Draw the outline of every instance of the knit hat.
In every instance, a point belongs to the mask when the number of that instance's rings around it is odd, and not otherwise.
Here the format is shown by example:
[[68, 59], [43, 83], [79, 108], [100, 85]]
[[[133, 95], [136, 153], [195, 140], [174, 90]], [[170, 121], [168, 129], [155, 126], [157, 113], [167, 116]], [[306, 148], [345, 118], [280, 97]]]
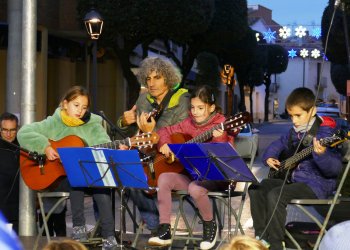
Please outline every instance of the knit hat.
[[328, 230], [328, 231], [323, 238], [320, 244], [319, 250], [345, 250], [349, 249], [350, 243], [350, 221], [346, 221], [341, 223], [337, 224]]

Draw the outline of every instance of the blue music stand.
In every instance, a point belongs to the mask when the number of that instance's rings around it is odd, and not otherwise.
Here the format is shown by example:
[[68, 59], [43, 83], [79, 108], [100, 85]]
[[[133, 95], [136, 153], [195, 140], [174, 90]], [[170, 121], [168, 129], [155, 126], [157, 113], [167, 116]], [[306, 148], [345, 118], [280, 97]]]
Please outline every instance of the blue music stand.
[[186, 170], [190, 173], [194, 180], [230, 180], [244, 182], [257, 182], [256, 178], [246, 164], [241, 158], [230, 143], [187, 143], [183, 144], [168, 144], [171, 150], [184, 166]]
[[149, 189], [147, 182], [147, 178], [144, 172], [137, 150], [116, 150], [112, 149], [90, 148], [86, 147], [82, 148], [76, 147], [66, 147], [57, 149], [64, 168], [71, 186], [76, 187], [107, 187], [112, 188], [125, 187], [145, 189]]
[[123, 226], [123, 216], [125, 207], [127, 207], [123, 199], [125, 188], [129, 188], [150, 189], [150, 188], [147, 182], [147, 178], [140, 160], [138, 150], [121, 150], [98, 148], [92, 148], [86, 147], [82, 148], [76, 147], [68, 147], [64, 148], [57, 148], [62, 163], [72, 187], [91, 187], [118, 188], [120, 192], [120, 242], [118, 246], [122, 249], [127, 246], [123, 246], [123, 234], [122, 230]]

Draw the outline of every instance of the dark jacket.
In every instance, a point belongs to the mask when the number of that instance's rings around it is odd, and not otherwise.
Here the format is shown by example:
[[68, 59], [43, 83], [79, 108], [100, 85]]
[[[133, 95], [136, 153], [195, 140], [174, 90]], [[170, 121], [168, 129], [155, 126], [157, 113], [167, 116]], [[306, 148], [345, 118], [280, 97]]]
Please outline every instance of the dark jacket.
[[[19, 149], [15, 146], [10, 145], [4, 141], [0, 140], [0, 204], [0, 209], [5, 216], [8, 221], [13, 224], [14, 231], [18, 231], [19, 204]], [[12, 143], [18, 146], [17, 139]]]
[[[170, 126], [175, 124], [187, 118], [190, 105], [190, 95], [186, 89], [181, 88], [175, 92], [171, 98], [168, 104], [164, 109], [158, 121], [157, 119], [155, 130], [157, 130], [161, 128], [166, 126]], [[143, 112], [151, 112], [153, 108], [152, 104], [154, 101], [148, 93], [142, 93], [139, 97], [136, 103], [137, 109], [137, 115], [139, 115]], [[123, 127], [121, 124], [122, 117], [120, 117], [117, 123], [118, 126], [123, 132], [126, 136], [133, 136], [138, 132], [138, 127], [136, 123]]]
[[[307, 184], [314, 192], [318, 198], [328, 198], [336, 188], [336, 184], [337, 178], [342, 168], [341, 154], [334, 148], [327, 147], [326, 151], [323, 155], [319, 155], [313, 152], [311, 156], [301, 161], [292, 173], [291, 180], [293, 182], [301, 182]], [[283, 150], [288, 150], [289, 140], [291, 140], [291, 144], [296, 148], [303, 134], [298, 133], [292, 128], [289, 132], [270, 144], [263, 156], [263, 163], [266, 165], [267, 158], [274, 158], [278, 159]], [[329, 137], [334, 135], [336, 123], [331, 117], [322, 117], [322, 123], [318, 129], [316, 136], [318, 140], [325, 137]]]

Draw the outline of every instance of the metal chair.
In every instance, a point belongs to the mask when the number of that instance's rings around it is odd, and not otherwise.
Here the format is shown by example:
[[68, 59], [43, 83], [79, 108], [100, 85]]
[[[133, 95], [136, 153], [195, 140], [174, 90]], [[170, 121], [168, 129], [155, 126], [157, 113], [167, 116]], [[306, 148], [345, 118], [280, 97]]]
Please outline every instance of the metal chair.
[[[202, 239], [193, 235], [193, 229], [197, 220], [200, 216], [198, 210], [188, 194], [187, 191], [181, 190], [174, 192], [174, 196], [178, 199], [179, 203], [174, 226], [172, 232], [172, 240], [186, 240], [184, 249], [188, 248], [191, 241], [195, 250], [198, 247], [196, 242], [202, 240]], [[225, 223], [225, 210], [230, 210], [235, 219], [236, 223], [234, 231], [234, 235], [237, 235], [238, 233], [245, 234], [240, 221], [247, 193], [249, 183], [244, 183], [243, 191], [230, 191], [230, 196], [228, 191], [220, 192], [209, 192], [208, 195], [213, 203], [213, 208], [214, 218], [216, 218], [218, 223], [220, 236]], [[257, 151], [258, 143], [258, 134], [254, 134], [251, 136], [237, 136], [235, 139], [235, 148], [238, 153], [246, 162], [249, 168], [252, 169]], [[184, 209], [185, 200], [192, 208], [195, 212], [190, 224], [187, 218]], [[185, 224], [185, 231], [189, 232], [187, 236], [180, 236], [176, 235], [176, 231], [179, 231], [178, 226], [181, 216]], [[241, 197], [239, 206], [237, 210], [233, 210], [231, 203], [231, 197]], [[231, 224], [230, 222], [231, 218], [229, 218], [228, 227], [228, 238], [230, 238], [231, 230]], [[221, 209], [217, 206], [221, 204]], [[172, 245], [168, 248], [171, 249]]]
[[[318, 249], [319, 245], [324, 234], [327, 230], [326, 229], [334, 209], [337, 204], [345, 203], [345, 202], [349, 203], [350, 199], [341, 197], [341, 193], [343, 186], [348, 174], [350, 167], [350, 160], [346, 166], [342, 175], [334, 196], [328, 199], [294, 199], [289, 203], [296, 207], [304, 214], [314, 222], [319, 227], [320, 231], [313, 249]], [[310, 212], [309, 207], [312, 206], [316, 207], [319, 206], [325, 206], [329, 206], [326, 216], [322, 222], [314, 213]], [[297, 249], [302, 249], [300, 245], [290, 232], [286, 228], [286, 235]]]
[[[45, 231], [47, 242], [51, 242], [51, 238], [47, 222], [56, 209], [66, 201], [68, 200], [70, 195], [69, 192], [37, 192], [37, 196], [39, 205], [39, 210], [42, 217], [43, 223], [43, 225], [38, 227], [38, 234], [34, 245], [34, 249], [37, 249], [40, 237], [42, 236], [44, 231]], [[102, 239], [100, 238], [95, 238], [96, 232], [97, 229], [99, 225], [99, 221], [97, 221], [95, 226], [91, 232], [90, 233], [89, 238], [87, 242], [82, 242], [91, 245], [96, 245], [100, 243], [101, 243]], [[53, 198], [57, 199], [55, 203], [53, 205], [49, 210], [50, 211], [45, 211], [45, 207], [44, 205], [45, 199], [51, 199]]]

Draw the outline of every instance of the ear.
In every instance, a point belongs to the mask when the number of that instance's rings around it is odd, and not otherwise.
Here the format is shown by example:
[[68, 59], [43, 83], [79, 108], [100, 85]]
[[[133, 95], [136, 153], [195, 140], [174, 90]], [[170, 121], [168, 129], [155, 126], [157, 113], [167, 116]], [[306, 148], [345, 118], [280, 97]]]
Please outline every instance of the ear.
[[311, 117], [314, 117], [316, 115], [317, 109], [314, 105], [313, 109], [312, 107], [310, 111], [311, 111]]
[[213, 104], [211, 105], [209, 111], [210, 109], [210, 113], [214, 112], [216, 107], [215, 104]]
[[67, 108], [68, 104], [67, 100], [64, 100], [62, 103], [62, 109], [66, 110], [68, 107]]

